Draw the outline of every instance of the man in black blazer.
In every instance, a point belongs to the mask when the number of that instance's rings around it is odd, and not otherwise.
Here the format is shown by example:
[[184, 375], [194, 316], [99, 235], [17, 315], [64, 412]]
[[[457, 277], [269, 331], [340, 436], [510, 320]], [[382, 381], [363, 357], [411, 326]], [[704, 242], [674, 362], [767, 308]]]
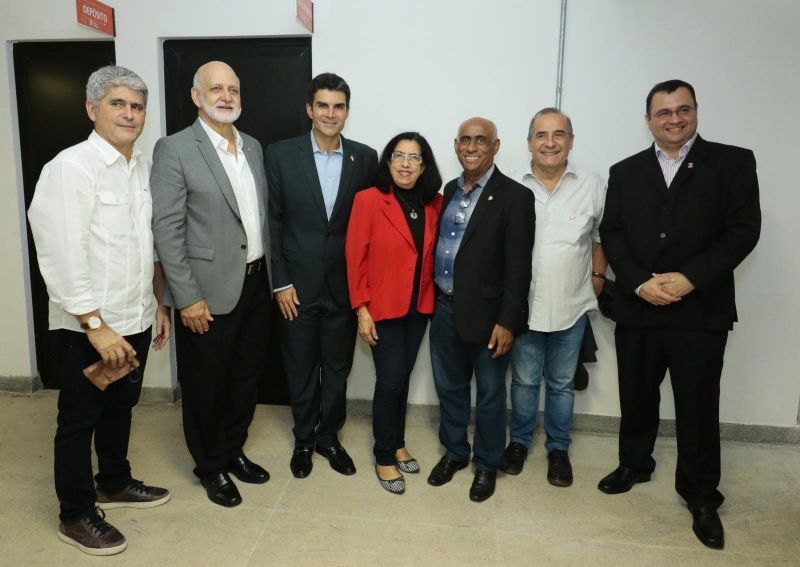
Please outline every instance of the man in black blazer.
[[605, 211], [600, 231], [607, 257], [616, 275], [618, 292], [613, 304], [621, 409], [618, 468], [599, 482], [598, 489], [609, 494], [625, 493], [636, 483], [649, 481], [656, 464], [652, 455], [659, 424], [659, 386], [669, 369], [675, 401], [678, 453], [675, 487], [693, 514], [693, 530], [702, 543], [715, 549], [724, 547], [724, 531], [717, 510], [724, 498], [717, 488], [720, 478], [719, 401], [720, 379], [727, 336], [737, 318], [734, 296], [734, 270], [758, 242], [761, 222], [755, 159], [751, 150], [705, 141], [697, 133], [697, 103], [693, 87], [684, 81], [674, 80], [656, 84], [647, 96], [645, 117], [656, 144], [611, 167]]
[[427, 482], [434, 486], [440, 486], [450, 481], [457, 470], [467, 467], [471, 452], [467, 437], [471, 400], [470, 391], [473, 372], [476, 378], [476, 426], [474, 442], [475, 475], [470, 491], [470, 499], [480, 503], [494, 494], [497, 469], [504, 463], [506, 413], [505, 376], [509, 360], [508, 353], [516, 333], [524, 328], [527, 318], [527, 299], [531, 278], [531, 261], [535, 223], [534, 199], [531, 191], [501, 173], [493, 163], [500, 145], [495, 124], [483, 118], [472, 118], [461, 124], [453, 145], [464, 172], [445, 186], [434, 272], [437, 289], [436, 305], [430, 331], [432, 369], [441, 411], [439, 439], [447, 451], [431, 472]]
[[323, 73], [311, 81], [305, 110], [312, 121], [312, 132], [269, 145], [266, 155], [266, 167], [269, 189], [269, 216], [272, 245], [272, 279], [276, 302], [283, 317], [280, 327], [281, 345], [294, 419], [295, 448], [289, 467], [296, 478], [305, 478], [311, 471], [313, 449], [327, 458], [334, 470], [347, 475], [356, 473], [354, 463], [337, 439], [346, 417], [346, 383], [352, 364], [356, 333], [356, 320], [349, 302], [344, 251], [345, 236], [355, 192], [372, 186], [377, 166], [377, 154], [374, 149], [340, 136], [349, 112], [350, 88], [343, 79], [332, 73]]

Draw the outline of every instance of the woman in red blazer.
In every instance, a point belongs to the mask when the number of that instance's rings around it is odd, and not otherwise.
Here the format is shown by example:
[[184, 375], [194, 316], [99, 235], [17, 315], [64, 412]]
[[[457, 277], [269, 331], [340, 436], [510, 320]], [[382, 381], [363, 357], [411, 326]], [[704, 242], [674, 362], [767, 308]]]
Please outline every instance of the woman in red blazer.
[[377, 186], [357, 193], [350, 218], [345, 246], [350, 300], [357, 313], [359, 334], [371, 347], [376, 370], [376, 381], [372, 408], [376, 473], [381, 486], [389, 492], [401, 494], [405, 491], [405, 481], [401, 472], [418, 473], [421, 467], [405, 448], [404, 429], [409, 380], [434, 302], [433, 266], [437, 228], [442, 199], [438, 192], [442, 182], [430, 145], [418, 132], [405, 132], [394, 137], [383, 150], [377, 174]]

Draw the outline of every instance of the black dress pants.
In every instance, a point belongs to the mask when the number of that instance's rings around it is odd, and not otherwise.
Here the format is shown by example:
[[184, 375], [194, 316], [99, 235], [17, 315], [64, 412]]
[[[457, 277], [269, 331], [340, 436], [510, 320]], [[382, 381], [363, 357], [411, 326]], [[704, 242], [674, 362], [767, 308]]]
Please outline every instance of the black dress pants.
[[375, 440], [374, 453], [378, 465], [387, 466], [396, 465], [395, 452], [399, 449], [405, 447], [404, 433], [407, 402], [410, 378], [425, 331], [429, 316], [412, 311], [404, 317], [375, 322], [378, 339], [376, 346], [372, 347], [372, 354], [376, 370], [376, 378], [372, 409], [373, 431]]
[[621, 408], [619, 447], [620, 464], [645, 472], [653, 471], [656, 463], [652, 456], [659, 425], [660, 385], [669, 369], [675, 404], [678, 458], [675, 476], [676, 491], [692, 506], [706, 505], [718, 508], [725, 499], [718, 489], [721, 474], [719, 426], [719, 404], [720, 380], [728, 332], [684, 329], [665, 327], [633, 327], [618, 324], [615, 332]]
[[301, 304], [298, 308], [298, 316], [291, 321], [280, 318], [281, 347], [295, 426], [293, 430], [296, 447], [330, 446], [338, 441], [338, 433], [343, 426], [346, 418], [346, 387], [353, 360], [357, 324], [355, 315], [348, 303], [344, 305], [336, 301], [326, 284], [315, 301], [307, 303], [300, 297]]
[[207, 333], [197, 334], [185, 327], [176, 316], [176, 340], [182, 368], [179, 378], [181, 389], [184, 432], [188, 448], [195, 462], [194, 472], [199, 478], [225, 471], [230, 461], [240, 456], [256, 406], [259, 380], [266, 370], [270, 297], [266, 270], [246, 275], [238, 304], [230, 313], [223, 315], [214, 314]]
[[[100, 356], [90, 343], [84, 333], [67, 330], [53, 331], [60, 334], [58, 361], [60, 367], [61, 387], [58, 400], [57, 428], [54, 443], [54, 476], [56, 493], [60, 503], [60, 519], [67, 524], [94, 511], [96, 499], [95, 482], [108, 492], [117, 492], [131, 483], [131, 469], [127, 457], [132, 410], [139, 400], [151, 336], [151, 328], [145, 331], [124, 337], [136, 351], [140, 366], [136, 372], [109, 385], [103, 392], [83, 375], [83, 369], [100, 360]], [[93, 480], [92, 474], [91, 444], [93, 434], [99, 472]]]

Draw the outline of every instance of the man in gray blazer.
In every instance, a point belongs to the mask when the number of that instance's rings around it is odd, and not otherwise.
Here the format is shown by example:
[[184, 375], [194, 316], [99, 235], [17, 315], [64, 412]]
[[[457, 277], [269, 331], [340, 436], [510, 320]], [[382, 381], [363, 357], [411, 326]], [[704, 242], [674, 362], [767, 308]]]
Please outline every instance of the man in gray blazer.
[[184, 370], [179, 377], [182, 392], [184, 431], [189, 450], [196, 464], [195, 470], [212, 502], [227, 507], [241, 504], [241, 496], [228, 475], [230, 471], [242, 482], [263, 483], [270, 479], [266, 470], [247, 459], [242, 450], [255, 409], [259, 376], [264, 372], [270, 296], [269, 267], [270, 248], [267, 224], [266, 181], [260, 143], [232, 126], [241, 113], [239, 78], [226, 63], [212, 61], [198, 68], [190, 93], [198, 110], [198, 118], [192, 126], [160, 140], [155, 146], [151, 179], [153, 202], [153, 233], [159, 257], [182, 324], [176, 326], [177, 349]]
[[356, 332], [356, 320], [349, 301], [344, 252], [345, 236], [355, 192], [371, 186], [377, 169], [377, 154], [374, 149], [341, 136], [349, 111], [350, 88], [342, 78], [332, 73], [324, 73], [311, 80], [305, 109], [313, 124], [309, 133], [272, 144], [267, 148], [266, 165], [269, 187], [273, 288], [276, 301], [283, 317], [280, 327], [282, 356], [286, 370], [294, 420], [295, 449], [289, 466], [297, 479], [310, 475], [314, 449], [328, 459], [333, 469], [347, 475], [356, 473], [354, 463], [338, 441], [338, 433], [345, 421], [346, 383], [352, 364]]

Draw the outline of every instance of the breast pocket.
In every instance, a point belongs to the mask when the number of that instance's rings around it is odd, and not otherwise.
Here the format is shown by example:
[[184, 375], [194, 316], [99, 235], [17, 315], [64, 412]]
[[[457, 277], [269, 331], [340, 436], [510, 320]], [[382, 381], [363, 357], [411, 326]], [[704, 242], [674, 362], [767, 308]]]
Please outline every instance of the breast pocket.
[[99, 226], [109, 233], [114, 234], [129, 234], [133, 227], [133, 217], [130, 196], [126, 193], [107, 191], [102, 191], [97, 193], [97, 201], [96, 212]]
[[590, 233], [593, 223], [594, 218], [590, 215], [574, 213], [574, 214], [567, 213], [547, 224], [545, 230], [550, 233], [546, 235], [546, 240], [550, 242], [564, 244], [577, 244], [583, 238]]

